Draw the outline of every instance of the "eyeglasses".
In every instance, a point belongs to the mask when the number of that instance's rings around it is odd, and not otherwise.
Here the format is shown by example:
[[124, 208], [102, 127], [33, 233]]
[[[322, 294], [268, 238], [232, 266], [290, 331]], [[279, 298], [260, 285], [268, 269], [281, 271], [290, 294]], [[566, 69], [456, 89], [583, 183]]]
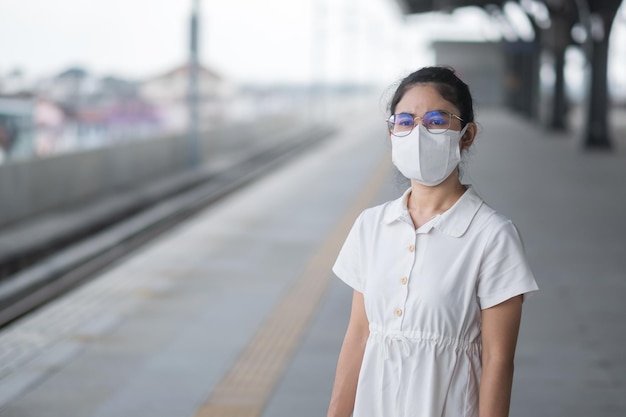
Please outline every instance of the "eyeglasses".
[[386, 120], [388, 127], [389, 133], [398, 137], [403, 137], [409, 135], [416, 126], [416, 122], [419, 118], [427, 130], [432, 133], [436, 134], [445, 133], [451, 126], [452, 118], [455, 118], [462, 122], [463, 120], [458, 116], [449, 112], [441, 110], [434, 110], [426, 113], [422, 116], [414, 116], [408, 113], [401, 113], [392, 115]]

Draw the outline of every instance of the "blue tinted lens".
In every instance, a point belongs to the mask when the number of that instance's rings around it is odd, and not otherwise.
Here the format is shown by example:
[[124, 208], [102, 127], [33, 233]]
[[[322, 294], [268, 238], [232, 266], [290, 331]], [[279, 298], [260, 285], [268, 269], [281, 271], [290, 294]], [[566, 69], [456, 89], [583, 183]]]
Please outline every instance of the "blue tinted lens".
[[436, 127], [445, 128], [449, 125], [450, 117], [447, 113], [439, 111], [432, 111], [425, 114], [423, 118], [424, 124], [428, 127]]
[[411, 130], [414, 125], [414, 120], [413, 116], [407, 113], [401, 113], [393, 116], [394, 126], [394, 131], [404, 131]]

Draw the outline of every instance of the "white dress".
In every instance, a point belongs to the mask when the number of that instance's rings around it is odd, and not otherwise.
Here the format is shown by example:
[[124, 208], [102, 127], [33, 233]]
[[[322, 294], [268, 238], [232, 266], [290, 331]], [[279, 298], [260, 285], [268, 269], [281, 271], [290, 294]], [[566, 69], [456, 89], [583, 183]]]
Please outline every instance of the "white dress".
[[354, 417], [478, 417], [478, 391], [481, 372], [481, 311], [521, 294], [527, 294], [538, 289], [525, 257], [522, 243], [513, 224], [484, 203], [470, 187], [450, 209], [415, 230], [407, 209], [408, 190], [401, 198], [364, 211], [358, 218], [348, 236], [333, 268], [336, 275], [357, 291], [363, 293], [370, 332], [358, 381]]

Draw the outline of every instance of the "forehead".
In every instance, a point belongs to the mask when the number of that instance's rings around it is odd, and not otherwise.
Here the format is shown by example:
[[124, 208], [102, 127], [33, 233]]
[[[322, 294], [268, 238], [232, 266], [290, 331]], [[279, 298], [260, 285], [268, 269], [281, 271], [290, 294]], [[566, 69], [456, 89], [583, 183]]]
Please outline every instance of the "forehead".
[[395, 113], [408, 112], [416, 115], [420, 115], [431, 110], [445, 110], [455, 114], [459, 112], [458, 108], [452, 103], [444, 99], [433, 84], [418, 84], [409, 88], [398, 103], [396, 107]]

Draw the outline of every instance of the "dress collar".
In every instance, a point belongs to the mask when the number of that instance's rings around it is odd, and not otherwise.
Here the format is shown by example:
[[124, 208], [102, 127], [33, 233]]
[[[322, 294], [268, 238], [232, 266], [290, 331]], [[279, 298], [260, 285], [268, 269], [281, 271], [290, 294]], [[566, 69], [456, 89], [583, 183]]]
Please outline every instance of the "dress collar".
[[[444, 212], [437, 216], [437, 221], [433, 223], [433, 227], [452, 237], [460, 237], [466, 232], [479, 209], [483, 205], [483, 200], [479, 197], [471, 186], [468, 186], [466, 192], [456, 201], [454, 205]], [[398, 221], [412, 223], [408, 210], [407, 204], [411, 189], [410, 187], [401, 197], [389, 203], [385, 208], [382, 223], [389, 224]]]

